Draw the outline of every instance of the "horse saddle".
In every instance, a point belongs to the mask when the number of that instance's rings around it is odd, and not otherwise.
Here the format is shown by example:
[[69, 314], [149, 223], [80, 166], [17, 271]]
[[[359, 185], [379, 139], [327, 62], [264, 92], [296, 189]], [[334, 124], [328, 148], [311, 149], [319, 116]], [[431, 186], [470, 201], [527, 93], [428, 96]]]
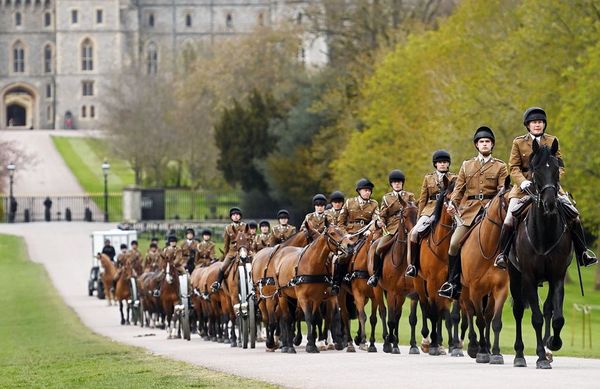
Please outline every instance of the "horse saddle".
[[385, 256], [385, 255], [392, 246], [396, 240], [396, 235], [399, 233], [397, 232], [393, 235], [392, 239], [389, 239], [383, 246], [379, 248], [379, 254], [381, 257]]
[[532, 202], [534, 200], [528, 195], [525, 196], [519, 200], [515, 208], [512, 212], [513, 216], [519, 221], [521, 221]]

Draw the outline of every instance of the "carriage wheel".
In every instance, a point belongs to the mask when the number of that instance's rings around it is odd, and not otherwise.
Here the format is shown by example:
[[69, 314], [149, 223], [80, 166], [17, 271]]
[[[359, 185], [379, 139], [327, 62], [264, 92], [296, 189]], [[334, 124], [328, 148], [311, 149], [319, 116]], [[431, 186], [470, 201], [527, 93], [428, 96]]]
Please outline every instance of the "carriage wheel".
[[250, 298], [248, 302], [249, 306], [248, 307], [248, 319], [250, 338], [250, 346], [253, 350], [256, 345], [257, 330], [256, 321], [256, 307], [254, 298]]
[[144, 321], [144, 316], [143, 301], [141, 300], [139, 301], [138, 310], [138, 314], [140, 325], [143, 328], [145, 324]]
[[249, 338], [249, 323], [248, 317], [246, 317], [240, 316], [241, 322], [243, 335], [242, 336], [243, 344], [243, 348], [246, 349], [248, 348]]
[[181, 315], [181, 324], [183, 332], [183, 338], [188, 341], [191, 340], [190, 319], [190, 315], [188, 302], [187, 298], [183, 298], [182, 300], [182, 304], [184, 305], [183, 311]]

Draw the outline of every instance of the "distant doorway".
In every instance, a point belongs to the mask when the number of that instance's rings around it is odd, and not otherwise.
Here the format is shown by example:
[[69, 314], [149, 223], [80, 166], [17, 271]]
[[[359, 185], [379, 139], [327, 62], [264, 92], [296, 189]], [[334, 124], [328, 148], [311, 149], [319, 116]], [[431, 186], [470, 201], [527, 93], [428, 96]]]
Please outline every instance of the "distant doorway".
[[37, 125], [36, 120], [37, 117], [35, 112], [36, 102], [36, 97], [35, 90], [27, 85], [21, 84], [17, 84], [5, 89], [0, 96], [0, 128], [17, 128], [28, 129], [33, 128]]
[[6, 126], [10, 128], [11, 127], [17, 127], [26, 126], [27, 113], [26, 108], [21, 106], [17, 104], [12, 104], [7, 106], [6, 111]]

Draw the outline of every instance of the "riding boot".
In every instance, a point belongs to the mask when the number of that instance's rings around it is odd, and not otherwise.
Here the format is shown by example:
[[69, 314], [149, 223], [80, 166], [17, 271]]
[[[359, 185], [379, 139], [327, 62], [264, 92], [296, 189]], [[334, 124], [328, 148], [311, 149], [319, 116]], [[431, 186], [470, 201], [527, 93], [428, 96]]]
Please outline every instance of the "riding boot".
[[381, 277], [382, 267], [382, 263], [383, 261], [381, 256], [379, 253], [375, 252], [374, 257], [373, 269], [374, 273], [375, 274], [371, 275], [367, 282], [368, 285], [372, 287], [376, 287], [378, 283], [379, 278]]
[[573, 222], [571, 231], [575, 254], [578, 262], [580, 266], [588, 267], [593, 265], [598, 262], [597, 258], [594, 252], [587, 248], [585, 240], [585, 234], [581, 223], [579, 218], [576, 218]]
[[460, 280], [461, 274], [461, 262], [460, 253], [457, 255], [449, 255], [449, 270], [448, 281], [443, 284], [438, 292], [439, 296], [444, 297], [450, 299], [458, 299], [461, 289], [461, 284]]
[[420, 257], [420, 243], [410, 242], [411, 246], [411, 263], [407, 267], [405, 274], [406, 278], [407, 277], [415, 278], [418, 274]]
[[499, 248], [500, 246], [501, 251], [495, 259], [494, 264], [497, 267], [503, 270], [507, 269], [507, 262], [510, 251], [512, 244], [514, 227], [508, 224], [504, 224], [501, 231], [500, 242]]
[[338, 262], [338, 263], [335, 264], [333, 277], [331, 290], [331, 294], [334, 295], [338, 295], [340, 290], [340, 286], [343, 278], [344, 278], [346, 271], [346, 266]]
[[220, 288], [224, 278], [224, 271], [221, 269], [219, 269], [218, 277], [216, 281], [212, 284], [211, 289], [213, 293], [217, 291]]

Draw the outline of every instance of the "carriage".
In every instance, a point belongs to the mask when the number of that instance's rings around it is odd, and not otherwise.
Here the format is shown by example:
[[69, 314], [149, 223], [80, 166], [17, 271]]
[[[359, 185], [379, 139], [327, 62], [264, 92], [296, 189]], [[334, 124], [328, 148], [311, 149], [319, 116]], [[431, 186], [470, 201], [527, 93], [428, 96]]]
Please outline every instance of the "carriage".
[[100, 280], [103, 270], [95, 254], [102, 252], [105, 240], [109, 239], [114, 247], [118, 248], [121, 244], [125, 244], [129, 247], [131, 242], [137, 239], [137, 231], [133, 230], [128, 230], [112, 229], [114, 230], [100, 231], [96, 231], [91, 234], [92, 258], [92, 264], [88, 281], [88, 295], [92, 297], [95, 290], [98, 299], [104, 299], [105, 295], [103, 285]]
[[256, 344], [257, 330], [257, 303], [255, 297], [251, 275], [251, 262], [245, 262], [240, 260], [238, 267], [239, 283], [239, 304], [235, 304], [234, 309], [236, 313], [242, 346], [244, 349], [248, 348], [249, 343], [251, 348], [255, 348]]

